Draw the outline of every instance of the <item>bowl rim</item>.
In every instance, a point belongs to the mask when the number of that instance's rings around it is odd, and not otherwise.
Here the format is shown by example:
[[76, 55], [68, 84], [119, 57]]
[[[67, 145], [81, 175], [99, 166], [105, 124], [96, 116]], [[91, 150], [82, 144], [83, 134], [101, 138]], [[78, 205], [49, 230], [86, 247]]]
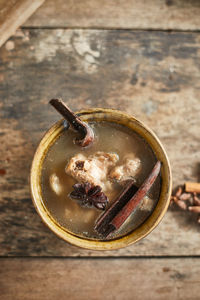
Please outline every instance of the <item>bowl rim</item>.
[[[58, 135], [58, 131], [63, 128], [63, 119], [60, 120], [52, 125], [48, 131], [44, 134], [38, 145], [33, 158], [30, 173], [30, 188], [32, 200], [36, 210], [44, 223], [60, 238], [73, 245], [83, 248], [93, 250], [111, 250], [123, 248], [136, 242], [148, 235], [160, 222], [164, 216], [169, 205], [172, 187], [172, 177], [170, 165], [165, 149], [159, 139], [149, 127], [136, 118], [124, 112], [115, 109], [99, 108], [93, 108], [91, 109], [87, 109], [77, 112], [78, 116], [87, 122], [87, 117], [91, 116], [94, 117], [102, 114], [105, 120], [112, 122], [117, 121], [127, 127], [134, 129], [129, 126], [134, 124], [140, 132], [134, 130], [143, 136], [150, 145], [156, 156], [162, 163], [162, 172], [161, 170], [162, 182], [161, 186], [162, 188], [161, 193], [157, 204], [151, 215], [138, 227], [134, 230], [126, 235], [115, 239], [106, 241], [83, 238], [71, 233], [57, 223], [43, 204], [40, 182], [40, 173], [44, 157], [49, 148]], [[125, 121], [129, 123], [124, 125], [123, 121]], [[108, 118], [111, 117], [114, 121]]]

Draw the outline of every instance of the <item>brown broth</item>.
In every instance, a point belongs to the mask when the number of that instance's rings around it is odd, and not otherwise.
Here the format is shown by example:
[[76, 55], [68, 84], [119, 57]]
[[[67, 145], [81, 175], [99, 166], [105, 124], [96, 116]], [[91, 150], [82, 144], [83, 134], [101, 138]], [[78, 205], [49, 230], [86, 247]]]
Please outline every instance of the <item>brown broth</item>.
[[[98, 239], [102, 238], [94, 231], [94, 225], [96, 220], [103, 212], [94, 208], [87, 208], [83, 207], [75, 200], [70, 199], [68, 195], [73, 190], [72, 185], [77, 182], [70, 176], [65, 173], [65, 168], [70, 158], [78, 153], [82, 153], [87, 156], [98, 151], [111, 152], [119, 155], [119, 161], [117, 164], [121, 163], [125, 154], [134, 153], [136, 157], [140, 157], [142, 164], [142, 170], [137, 176], [137, 183], [141, 184], [151, 171], [156, 161], [156, 158], [151, 148], [145, 140], [136, 133], [124, 126], [108, 122], [96, 122], [91, 124], [95, 133], [95, 141], [93, 145], [87, 148], [83, 148], [74, 144], [73, 139], [78, 135], [71, 130], [64, 130], [48, 151], [43, 163], [41, 181], [42, 190], [44, 203], [51, 215], [58, 223], [69, 231], [79, 236], [91, 239]], [[122, 236], [133, 230], [143, 223], [148, 216], [153, 212], [151, 211], [143, 211], [138, 207], [125, 222], [122, 227], [111, 236], [112, 239]], [[51, 189], [49, 179], [52, 174], [58, 175], [62, 190], [59, 196]], [[160, 182], [159, 177], [150, 191], [149, 196], [154, 200], [154, 208], [159, 198], [160, 188]], [[112, 189], [106, 193], [109, 199], [109, 206], [122, 189], [121, 185], [114, 183]]]

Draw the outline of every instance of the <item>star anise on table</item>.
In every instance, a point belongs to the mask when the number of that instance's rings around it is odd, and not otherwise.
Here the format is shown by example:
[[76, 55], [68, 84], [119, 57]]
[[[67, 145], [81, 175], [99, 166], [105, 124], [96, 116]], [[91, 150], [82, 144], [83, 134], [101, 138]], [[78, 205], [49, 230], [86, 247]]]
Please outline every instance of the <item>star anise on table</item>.
[[171, 197], [171, 203], [175, 203], [177, 206], [183, 210], [187, 211], [188, 210], [197, 214], [199, 214], [198, 221], [199, 224], [200, 222], [200, 194], [195, 192], [186, 192], [184, 186], [181, 185], [177, 187], [175, 191]]
[[79, 200], [81, 205], [87, 207], [91, 207], [93, 206], [97, 208], [98, 209], [103, 210], [105, 209], [108, 202], [108, 199], [106, 195], [102, 192], [102, 188], [101, 187], [97, 185], [97, 186], [92, 185], [88, 182], [84, 182], [86, 183], [77, 183], [73, 185], [74, 190], [71, 192], [69, 196], [73, 199]]

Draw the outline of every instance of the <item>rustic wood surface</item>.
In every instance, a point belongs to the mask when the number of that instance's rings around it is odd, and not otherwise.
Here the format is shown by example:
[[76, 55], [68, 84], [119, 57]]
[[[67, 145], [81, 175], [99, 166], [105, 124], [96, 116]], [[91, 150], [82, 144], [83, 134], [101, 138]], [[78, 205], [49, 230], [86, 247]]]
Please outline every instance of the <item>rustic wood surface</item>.
[[111, 107], [130, 113], [142, 120], [157, 133], [165, 147], [170, 158], [174, 180], [174, 186], [187, 180], [196, 181], [199, 175], [200, 81], [200, 33], [163, 32], [155, 31], [93, 30], [31, 29], [17, 32], [12, 41], [14, 46], [11, 50], [4, 46], [0, 49], [0, 138], [1, 142], [0, 173], [0, 255], [5, 256], [135, 256], [200, 255], [200, 227], [190, 215], [174, 208], [170, 209], [161, 224], [146, 238], [135, 245], [118, 251], [106, 252], [97, 252], [79, 249], [60, 240], [43, 225], [31, 202], [28, 181], [30, 165], [36, 147], [43, 134], [59, 117], [47, 103], [50, 98], [60, 96], [75, 110], [91, 107]]
[[139, 300], [143, 299], [150, 300], [162, 300], [166, 299], [179, 300], [198, 300], [200, 292], [200, 281], [199, 277], [200, 269], [200, 264], [198, 259], [102, 259], [78, 259], [74, 260], [70, 259], [1, 259], [1, 265], [0, 274], [1, 300], [31, 300], [40, 299], [45, 300], [58, 299], [89, 300], [116, 299]]
[[[17, 28], [25, 22], [30, 16], [44, 1], [44, 0], [9, 0], [10, 1], [4, 0], [0, 0], [0, 46], [15, 32]], [[10, 47], [12, 48], [12, 44], [10, 44], [11, 46]], [[8, 46], [9, 47], [9, 43]]]
[[193, 30], [200, 30], [200, 0], [117, 0], [119, 1], [113, 0], [67, 0], [69, 1], [61, 0], [46, 0], [45, 4], [28, 20], [24, 26], [35, 27], [51, 27], [96, 28], [112, 28], [147, 29], [164, 29]]
[[[170, 208], [160, 225], [147, 237], [135, 245], [119, 250], [108, 252], [99, 252], [84, 250], [70, 245], [59, 239], [44, 226], [32, 205], [29, 189], [29, 171], [33, 154], [40, 139], [46, 130], [58, 119], [58, 115], [47, 105], [49, 98], [61, 96], [75, 110], [91, 107], [111, 107], [133, 114], [152, 128], [160, 138], [166, 149], [171, 162], [175, 186], [187, 180], [200, 182], [199, 138], [200, 118], [200, 2], [196, 0], [137, 0], [102, 1], [92, 0], [80, 1], [46, 0], [45, 4], [24, 24], [24, 30], [17, 31], [14, 37], [0, 49], [0, 219], [0, 256], [5, 256], [0, 258], [0, 300], [63, 299], [137, 299], [180, 299], [199, 300], [200, 288], [199, 274], [200, 270], [200, 227], [191, 214], [185, 213], [174, 207]], [[0, 0], [0, 5], [5, 2], [5, 8], [24, 1], [8, 1]], [[114, 30], [96, 30], [101, 28]]]

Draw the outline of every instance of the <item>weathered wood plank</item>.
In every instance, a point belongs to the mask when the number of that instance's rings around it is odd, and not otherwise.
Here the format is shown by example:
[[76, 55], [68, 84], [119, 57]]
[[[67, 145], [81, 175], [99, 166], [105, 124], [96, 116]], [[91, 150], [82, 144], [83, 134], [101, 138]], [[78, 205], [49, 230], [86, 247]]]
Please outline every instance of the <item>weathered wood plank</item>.
[[9, 1], [5, 0], [0, 0], [0, 46], [15, 32], [17, 28], [23, 24], [31, 15], [44, 1], [45, 0], [13, 0]]
[[42, 26], [49, 27], [86, 28], [90, 27], [101, 28], [115, 28], [146, 29], [168, 29], [191, 30], [200, 30], [200, 2], [197, 0], [148, 0], [120, 0], [116, 2], [115, 0], [99, 0], [67, 0], [69, 1], [61, 0], [47, 0], [45, 4], [26, 22], [25, 26], [34, 26], [38, 27]]
[[0, 240], [1, 244], [0, 255], [58, 255], [65, 256], [150, 255], [200, 255], [200, 228], [190, 216], [173, 209], [168, 212], [161, 225], [145, 239], [135, 245], [119, 251], [107, 252], [102, 253], [78, 249], [61, 241], [42, 224], [31, 203], [28, 184], [29, 170], [34, 151], [39, 140], [47, 128], [58, 119], [58, 115], [47, 105], [49, 98], [60, 96], [75, 110], [94, 106], [120, 109], [134, 115], [146, 123], [157, 133], [164, 145], [171, 161], [174, 180], [175, 185], [187, 180], [197, 180], [199, 162], [200, 94], [200, 51], [200, 33], [179, 33], [116, 31], [74, 30], [31, 30], [17, 33], [13, 40], [15, 48], [9, 52], [4, 46], [0, 50], [0, 141], [0, 168], [5, 170], [6, 174], [0, 176]]
[[95, 260], [87, 259], [78, 259], [74, 260], [68, 259], [21, 259], [1, 259], [0, 279], [1, 293], [1, 300], [12, 300], [41, 299], [45, 300], [58, 299], [71, 299], [76, 300], [83, 299], [132, 299], [138, 300], [141, 299], [155, 300], [174, 299], [195, 300], [199, 299], [200, 287], [200, 281], [199, 277], [200, 269], [200, 259], [100, 259]]

